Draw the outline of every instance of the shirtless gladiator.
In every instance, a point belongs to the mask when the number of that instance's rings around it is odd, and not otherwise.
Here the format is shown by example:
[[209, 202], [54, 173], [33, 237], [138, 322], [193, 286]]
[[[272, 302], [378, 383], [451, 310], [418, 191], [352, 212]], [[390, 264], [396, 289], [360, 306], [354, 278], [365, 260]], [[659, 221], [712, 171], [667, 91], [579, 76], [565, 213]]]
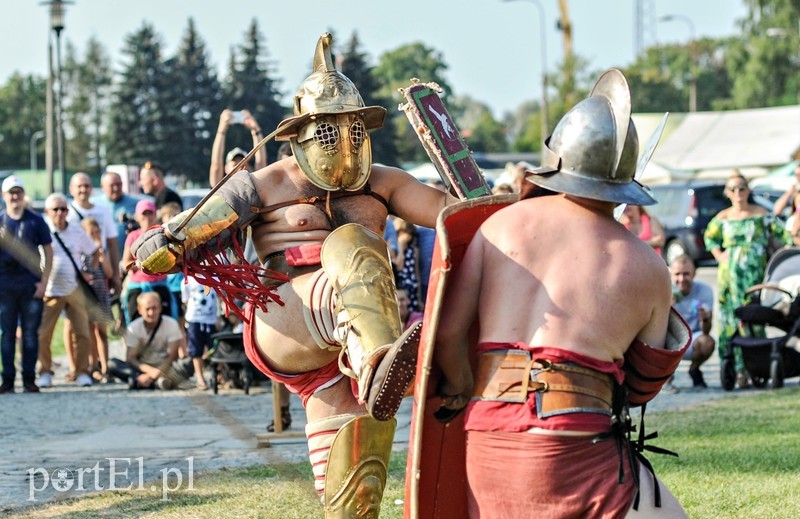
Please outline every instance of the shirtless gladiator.
[[184, 212], [163, 228], [152, 229], [136, 245], [135, 255], [141, 268], [150, 271], [169, 271], [178, 268], [184, 254], [250, 224], [252, 239], [260, 261], [266, 268], [287, 275], [289, 282], [268, 280], [284, 306], [272, 304], [265, 310], [248, 304], [249, 320], [244, 339], [248, 356], [258, 368], [302, 397], [308, 417], [306, 430], [317, 490], [322, 497], [327, 517], [377, 517], [396, 423], [393, 417], [414, 373], [419, 328], [402, 331], [387, 248], [382, 236], [389, 212], [417, 225], [433, 227], [440, 210], [456, 198], [419, 182], [401, 169], [372, 165], [368, 132], [382, 126], [386, 110], [380, 107], [366, 107], [352, 82], [334, 68], [330, 53], [331, 37], [325, 33], [316, 46], [313, 74], [304, 82], [294, 100], [294, 116], [280, 123], [276, 139], [290, 141], [294, 154], [254, 173], [237, 172], [178, 233], [170, 233], [187, 217]]
[[[601, 78], [592, 93], [562, 118], [544, 147], [542, 167], [529, 173], [522, 200], [498, 211], [484, 222], [470, 244], [446, 296], [434, 352], [445, 379], [440, 386], [447, 409], [466, 407], [466, 463], [470, 517], [494, 518], [543, 517], [602, 517], [645, 516], [684, 517], [683, 509], [669, 492], [635, 457], [621, 428], [625, 420], [627, 404], [640, 405], [653, 397], [677, 366], [688, 343], [689, 330], [672, 309], [670, 277], [661, 257], [614, 219], [614, 207], [621, 203], [650, 205], [656, 201], [633, 179], [638, 149], [637, 133], [630, 118], [630, 95], [623, 73], [612, 69]], [[468, 331], [476, 318], [481, 326], [474, 349], [478, 360], [474, 375], [467, 360], [470, 347]], [[640, 496], [633, 508], [638, 483]]]

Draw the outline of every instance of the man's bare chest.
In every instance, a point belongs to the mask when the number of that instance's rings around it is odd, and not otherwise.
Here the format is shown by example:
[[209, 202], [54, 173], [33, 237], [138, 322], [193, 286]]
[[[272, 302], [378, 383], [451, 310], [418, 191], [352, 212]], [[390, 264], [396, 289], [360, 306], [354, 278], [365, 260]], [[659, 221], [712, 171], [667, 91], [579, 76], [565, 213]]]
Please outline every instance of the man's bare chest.
[[327, 195], [306, 197], [302, 200], [276, 209], [262, 215], [261, 222], [268, 227], [296, 230], [300, 232], [314, 230], [331, 230], [348, 223], [358, 223], [376, 231], [383, 230], [388, 212], [386, 208], [381, 202], [369, 195], [361, 193], [355, 193], [349, 196], [339, 196], [328, 199]]

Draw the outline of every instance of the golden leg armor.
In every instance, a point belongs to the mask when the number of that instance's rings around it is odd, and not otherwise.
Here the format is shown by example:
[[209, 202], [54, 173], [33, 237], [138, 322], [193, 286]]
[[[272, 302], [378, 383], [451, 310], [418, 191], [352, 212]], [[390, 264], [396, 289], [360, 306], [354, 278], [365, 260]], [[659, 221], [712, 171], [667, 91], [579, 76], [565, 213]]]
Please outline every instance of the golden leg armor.
[[326, 519], [378, 518], [386, 482], [389, 461], [397, 420], [378, 421], [368, 415], [362, 415], [349, 421], [341, 427], [332, 442], [324, 478], [324, 507]]
[[345, 348], [351, 370], [340, 363], [343, 372], [358, 380], [360, 402], [366, 402], [368, 413], [378, 420], [390, 420], [400, 406], [404, 392], [414, 377], [419, 336], [419, 326], [403, 332], [397, 305], [393, 273], [386, 244], [380, 236], [358, 224], [348, 224], [334, 230], [324, 242], [321, 253], [322, 266], [333, 287], [337, 302], [335, 311], [338, 342]]

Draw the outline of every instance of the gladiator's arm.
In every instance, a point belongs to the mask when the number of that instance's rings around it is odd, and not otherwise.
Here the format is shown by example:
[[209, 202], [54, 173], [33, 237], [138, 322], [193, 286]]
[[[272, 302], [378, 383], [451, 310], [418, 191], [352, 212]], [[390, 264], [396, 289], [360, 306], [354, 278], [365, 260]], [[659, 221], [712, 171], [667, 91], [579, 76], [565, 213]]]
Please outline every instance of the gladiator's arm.
[[253, 221], [257, 215], [251, 208], [262, 205], [251, 175], [245, 171], [240, 171], [230, 178], [224, 186], [201, 207], [179, 232], [174, 231], [184, 222], [190, 211], [186, 211], [176, 216], [165, 225], [148, 230], [132, 245], [131, 251], [139, 267], [147, 273], [159, 274], [177, 271], [184, 252], [192, 251], [212, 240], [224, 242], [218, 244], [220, 249], [226, 246], [225, 240]]
[[477, 317], [483, 264], [483, 235], [479, 232], [471, 242], [458, 269], [453, 275], [452, 281], [448, 283], [448, 289], [443, 305], [444, 309], [438, 330], [434, 352], [435, 360], [443, 374], [443, 379], [439, 386], [439, 394], [445, 398], [445, 408], [460, 408], [465, 406], [472, 394], [473, 378], [468, 358], [469, 342], [468, 338], [470, 329]]
[[459, 201], [457, 197], [422, 183], [406, 172], [396, 168], [386, 168], [386, 176], [392, 189], [388, 202], [392, 213], [413, 224], [435, 229], [437, 216], [443, 208]]
[[645, 343], [638, 340], [633, 343], [626, 352], [624, 356], [625, 384], [628, 390], [630, 405], [635, 406], [643, 405], [653, 399], [675, 372], [685, 352], [691, 343], [691, 332], [688, 326], [675, 310], [671, 310], [668, 322], [667, 332], [664, 347], [652, 347]]

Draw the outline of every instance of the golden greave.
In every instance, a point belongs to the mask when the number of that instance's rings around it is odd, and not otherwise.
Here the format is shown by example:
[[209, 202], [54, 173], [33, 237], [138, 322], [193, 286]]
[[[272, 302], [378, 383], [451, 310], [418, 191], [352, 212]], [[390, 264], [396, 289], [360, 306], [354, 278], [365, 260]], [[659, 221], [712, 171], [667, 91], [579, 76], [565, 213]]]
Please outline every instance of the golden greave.
[[365, 518], [378, 518], [387, 476], [388, 466], [397, 420], [379, 421], [367, 415], [361, 415], [347, 422], [337, 432], [330, 446], [324, 480], [323, 501], [326, 519]]
[[403, 332], [396, 299], [396, 291], [386, 243], [380, 236], [358, 224], [348, 224], [334, 230], [324, 242], [321, 253], [322, 266], [333, 287], [337, 302], [335, 312], [337, 324], [337, 336], [347, 351], [351, 366], [359, 381], [359, 397], [363, 400], [366, 390], [363, 384], [368, 384], [371, 374], [385, 352]]

